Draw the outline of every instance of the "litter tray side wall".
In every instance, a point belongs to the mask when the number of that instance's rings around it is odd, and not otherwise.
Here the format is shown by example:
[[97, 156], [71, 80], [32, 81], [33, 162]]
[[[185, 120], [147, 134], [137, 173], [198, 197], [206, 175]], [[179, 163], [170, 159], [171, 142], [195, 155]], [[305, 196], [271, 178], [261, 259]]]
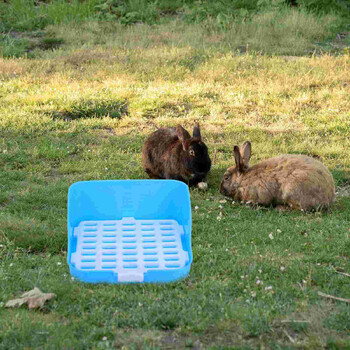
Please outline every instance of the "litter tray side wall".
[[[122, 282], [118, 281], [118, 274], [113, 273], [112, 271], [100, 273], [95, 271], [87, 272], [81, 271], [70, 264], [70, 274], [79, 280], [90, 283], [109, 283], [114, 284], [127, 283], [131, 283], [129, 282]], [[181, 279], [186, 277], [189, 274], [191, 265], [187, 264], [186, 266], [181, 269], [175, 270], [170, 272], [168, 271], [150, 271], [145, 274], [144, 283], [161, 283], [174, 282]], [[132, 283], [136, 283], [138, 282], [130, 282]]]
[[69, 189], [68, 194], [68, 225], [75, 228], [81, 221], [96, 220], [119, 220], [123, 217], [133, 217], [137, 219], [174, 219], [184, 226], [191, 230], [191, 212], [189, 191], [187, 185], [179, 181], [173, 180], [108, 180], [104, 181], [83, 181], [72, 184]]

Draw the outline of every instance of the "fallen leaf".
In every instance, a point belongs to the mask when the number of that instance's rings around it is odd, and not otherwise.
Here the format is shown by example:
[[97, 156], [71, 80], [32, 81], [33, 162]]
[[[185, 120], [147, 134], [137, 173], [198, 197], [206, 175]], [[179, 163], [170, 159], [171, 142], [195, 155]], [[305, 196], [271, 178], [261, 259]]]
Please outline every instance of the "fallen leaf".
[[45, 302], [57, 296], [53, 293], [44, 293], [40, 291], [36, 286], [34, 289], [24, 293], [21, 296], [21, 298], [11, 300], [6, 303], [5, 307], [19, 307], [26, 303], [28, 304], [28, 308], [31, 309], [41, 308], [44, 306]]
[[6, 307], [19, 307], [26, 303], [26, 300], [24, 299], [15, 299], [8, 301], [5, 306]]

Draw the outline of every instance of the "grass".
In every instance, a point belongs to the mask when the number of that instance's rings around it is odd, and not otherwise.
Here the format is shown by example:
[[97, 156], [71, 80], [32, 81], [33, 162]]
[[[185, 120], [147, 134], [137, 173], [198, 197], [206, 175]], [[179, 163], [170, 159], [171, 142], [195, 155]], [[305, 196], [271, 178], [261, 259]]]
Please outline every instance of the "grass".
[[193, 68], [207, 58], [204, 56], [211, 50], [225, 52], [252, 52], [273, 55], [310, 55], [323, 52], [342, 52], [350, 43], [347, 35], [339, 42], [337, 47], [325, 47], [325, 43], [329, 43], [341, 26], [341, 22], [337, 16], [330, 14], [322, 16], [316, 16], [303, 10], [285, 9], [284, 10], [259, 13], [253, 16], [251, 20], [243, 21], [238, 20], [233, 22], [224, 30], [218, 29], [215, 21], [210, 19], [200, 24], [187, 24], [182, 21], [175, 20], [169, 23], [152, 26], [145, 24], [126, 27], [118, 23], [111, 25], [110, 23], [92, 22], [77, 26], [72, 24], [49, 27], [50, 36], [59, 37], [64, 40], [66, 47], [95, 47], [99, 44], [103, 47], [118, 47], [124, 49], [134, 49], [156, 47], [198, 49], [190, 63], [183, 62], [183, 64], [190, 64]]
[[[281, 1], [273, 2], [269, 1], [261, 2], [261, 7], [256, 0], [243, 3], [226, 0], [219, 2], [211, 2], [194, 5], [191, 1], [185, 2], [172, 2], [164, 1], [147, 3], [143, 0], [131, 0], [121, 4], [111, 0], [103, 1], [96, 0], [80, 1], [76, 0], [72, 1], [56, 0], [40, 3], [36, 7], [32, 0], [15, 0], [8, 4], [0, 4], [0, 57], [23, 57], [31, 58], [41, 56], [43, 50], [49, 52], [62, 46], [76, 48], [80, 46], [87, 47], [99, 45], [133, 49], [146, 46], [164, 44], [177, 47], [213, 48], [224, 51], [255, 52], [271, 55], [309, 55], [327, 52], [340, 53], [350, 45], [348, 30], [348, 11], [330, 7], [323, 12], [309, 11], [307, 3], [297, 8], [289, 8]], [[197, 62], [200, 63], [202, 58], [197, 56]], [[144, 30], [149, 31], [149, 35], [145, 35]], [[127, 25], [136, 22], [136, 26]]]
[[[350, 348], [349, 328], [349, 306], [339, 302], [335, 303], [319, 298], [318, 291], [349, 299], [348, 277], [337, 274], [336, 269], [349, 272], [350, 172], [350, 114], [350, 57], [346, 52], [333, 56], [329, 54], [295, 58], [293, 45], [287, 56], [265, 55], [251, 51], [246, 52], [232, 51], [227, 35], [208, 30], [199, 25], [171, 22], [150, 28], [143, 24], [126, 28], [116, 24], [90, 22], [80, 25], [53, 26], [45, 30], [53, 37], [60, 37], [65, 42], [58, 49], [47, 51], [37, 48], [33, 59], [0, 59], [0, 349], [41, 348], [107, 349], [112, 348], [239, 348]], [[191, 189], [193, 221], [192, 241], [194, 261], [189, 277], [176, 283], [161, 285], [87, 285], [71, 279], [66, 262], [67, 237], [66, 228], [66, 201], [68, 187], [77, 180], [146, 178], [141, 166], [141, 150], [144, 139], [158, 126], [169, 126], [181, 123], [190, 130], [196, 120], [200, 120], [203, 137], [215, 162], [208, 179], [210, 187], [208, 193]], [[233, 164], [233, 146], [248, 139], [252, 141], [253, 150], [252, 163], [283, 153], [302, 153], [320, 157], [333, 173], [339, 195], [331, 211], [305, 214], [300, 212], [278, 213], [271, 209], [250, 207], [224, 199], [218, 191], [221, 176], [226, 168]], [[3, 303], [35, 286], [58, 296], [41, 311], [6, 310]]]
[[0, 15], [2, 19], [2, 23], [0, 25], [0, 31], [3, 28], [7, 30], [29, 31], [38, 29], [42, 29], [51, 24], [67, 23], [72, 21], [79, 22], [95, 17], [95, 6], [100, 2], [96, 0], [81, 1], [77, 0], [68, 1], [62, 0], [56, 0], [38, 3], [32, 0], [12, 0], [10, 3], [0, 3]]
[[56, 24], [74, 21], [79, 22], [89, 19], [102, 19], [119, 22], [126, 25], [141, 22], [151, 24], [166, 22], [175, 17], [179, 17], [190, 23], [198, 23], [209, 19], [213, 20], [218, 27], [224, 28], [237, 19], [247, 20], [257, 13], [272, 10], [270, 9], [281, 10], [289, 9], [294, 5], [304, 11], [311, 11], [318, 15], [333, 13], [342, 18], [348, 17], [349, 4], [347, 0], [324, 0], [320, 1], [308, 0], [247, 0], [243, 1], [237, 0], [206, 1], [184, 0], [86, 0], [82, 1], [76, 0], [69, 1], [63, 0], [45, 0], [41, 2], [30, 0], [13, 0], [0, 3], [0, 29], [23, 31], [27, 30], [42, 29], [49, 24]]

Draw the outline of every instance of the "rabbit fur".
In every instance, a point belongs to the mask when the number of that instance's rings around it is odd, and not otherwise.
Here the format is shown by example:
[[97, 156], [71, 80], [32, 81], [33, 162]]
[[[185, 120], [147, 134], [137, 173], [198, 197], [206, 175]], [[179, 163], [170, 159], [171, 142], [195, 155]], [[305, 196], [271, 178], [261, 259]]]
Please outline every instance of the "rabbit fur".
[[265, 160], [249, 168], [249, 162], [251, 154], [251, 143], [247, 141], [242, 145], [241, 149], [237, 146], [234, 147], [234, 153], [236, 166], [228, 168], [222, 178], [220, 192], [225, 195], [232, 197], [236, 200], [257, 204], [268, 205], [280, 205], [287, 206], [294, 209], [306, 210], [322, 208], [328, 206], [334, 201], [335, 195], [335, 187], [332, 175], [325, 165], [319, 161], [306, 155], [283, 155]]
[[211, 161], [209, 156], [207, 147], [202, 140], [198, 122], [193, 129], [193, 138], [180, 124], [173, 128], [161, 128], [157, 130], [148, 137], [143, 145], [142, 154], [142, 161], [145, 172], [153, 179], [174, 179], [186, 182], [189, 186], [193, 186], [204, 180], [211, 167]]

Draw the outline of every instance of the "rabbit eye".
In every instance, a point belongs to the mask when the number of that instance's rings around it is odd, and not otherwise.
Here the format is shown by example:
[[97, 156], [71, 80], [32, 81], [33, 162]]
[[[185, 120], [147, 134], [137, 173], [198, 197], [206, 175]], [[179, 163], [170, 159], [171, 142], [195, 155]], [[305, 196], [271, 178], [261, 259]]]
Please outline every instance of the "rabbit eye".
[[189, 153], [191, 156], [195, 156], [195, 154], [194, 150], [191, 149], [189, 152]]
[[229, 180], [230, 176], [229, 175], [225, 175], [224, 178], [224, 180], [227, 180], [225, 181]]

